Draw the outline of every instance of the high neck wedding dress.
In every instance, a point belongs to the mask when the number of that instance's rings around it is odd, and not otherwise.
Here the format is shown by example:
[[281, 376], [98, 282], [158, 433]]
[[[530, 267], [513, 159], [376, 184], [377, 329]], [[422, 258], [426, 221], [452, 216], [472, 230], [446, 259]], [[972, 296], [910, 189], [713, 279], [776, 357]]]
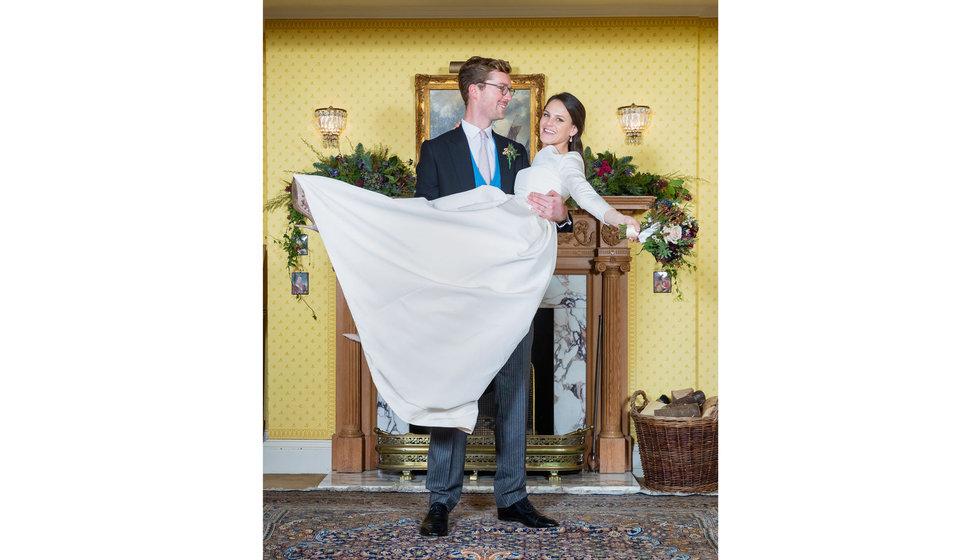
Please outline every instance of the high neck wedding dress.
[[585, 180], [583, 158], [576, 152], [560, 154], [550, 145], [538, 153], [532, 165], [517, 174], [514, 196], [488, 185], [431, 201], [421, 198], [394, 199], [339, 181], [319, 176], [295, 175], [294, 182], [302, 191], [345, 296], [360, 337], [363, 350], [378, 392], [400, 418], [414, 425], [454, 427], [471, 434], [476, 422], [478, 399], [528, 331], [556, 266], [556, 225], [532, 213], [526, 201], [528, 193], [555, 190], [601, 220], [610, 207]]

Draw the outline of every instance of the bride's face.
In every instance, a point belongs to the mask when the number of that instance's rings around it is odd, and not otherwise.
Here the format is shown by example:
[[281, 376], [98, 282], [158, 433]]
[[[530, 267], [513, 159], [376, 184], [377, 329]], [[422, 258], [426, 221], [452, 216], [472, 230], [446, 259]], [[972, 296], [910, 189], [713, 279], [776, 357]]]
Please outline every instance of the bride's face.
[[543, 112], [539, 125], [539, 134], [543, 145], [554, 145], [560, 154], [568, 152], [569, 138], [578, 132], [577, 127], [572, 124], [572, 120], [562, 102], [556, 99], [547, 104]]

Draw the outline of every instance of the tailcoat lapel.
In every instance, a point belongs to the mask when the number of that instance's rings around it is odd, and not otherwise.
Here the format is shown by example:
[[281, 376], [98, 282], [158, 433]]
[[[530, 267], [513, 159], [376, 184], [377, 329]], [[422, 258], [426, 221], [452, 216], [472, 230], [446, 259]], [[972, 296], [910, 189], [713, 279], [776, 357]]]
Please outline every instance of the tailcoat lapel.
[[460, 126], [449, 133], [452, 147], [448, 156], [453, 165], [455, 173], [457, 177], [458, 183], [465, 190], [476, 188], [476, 182], [473, 170], [473, 165], [468, 142], [462, 127]]

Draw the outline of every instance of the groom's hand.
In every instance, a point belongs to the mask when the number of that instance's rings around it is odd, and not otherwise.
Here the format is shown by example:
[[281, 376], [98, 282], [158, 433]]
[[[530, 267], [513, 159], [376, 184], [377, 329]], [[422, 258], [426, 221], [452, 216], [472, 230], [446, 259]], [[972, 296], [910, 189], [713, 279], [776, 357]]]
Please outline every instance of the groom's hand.
[[528, 199], [529, 204], [532, 210], [542, 217], [550, 221], [561, 223], [567, 220], [568, 216], [568, 210], [560, 194], [552, 190], [546, 194], [542, 194], [533, 192], [529, 194]]

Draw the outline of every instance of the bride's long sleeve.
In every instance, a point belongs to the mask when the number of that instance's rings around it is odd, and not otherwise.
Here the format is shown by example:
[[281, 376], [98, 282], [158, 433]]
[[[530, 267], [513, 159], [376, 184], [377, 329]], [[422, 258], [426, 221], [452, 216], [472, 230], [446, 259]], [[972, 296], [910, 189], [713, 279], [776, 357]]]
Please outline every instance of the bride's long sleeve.
[[584, 173], [584, 162], [580, 154], [574, 151], [570, 151], [562, 157], [559, 167], [559, 173], [563, 186], [568, 189], [571, 196], [579, 206], [595, 217], [602, 223], [606, 223], [604, 217], [608, 211], [613, 209], [594, 189], [586, 179]]

